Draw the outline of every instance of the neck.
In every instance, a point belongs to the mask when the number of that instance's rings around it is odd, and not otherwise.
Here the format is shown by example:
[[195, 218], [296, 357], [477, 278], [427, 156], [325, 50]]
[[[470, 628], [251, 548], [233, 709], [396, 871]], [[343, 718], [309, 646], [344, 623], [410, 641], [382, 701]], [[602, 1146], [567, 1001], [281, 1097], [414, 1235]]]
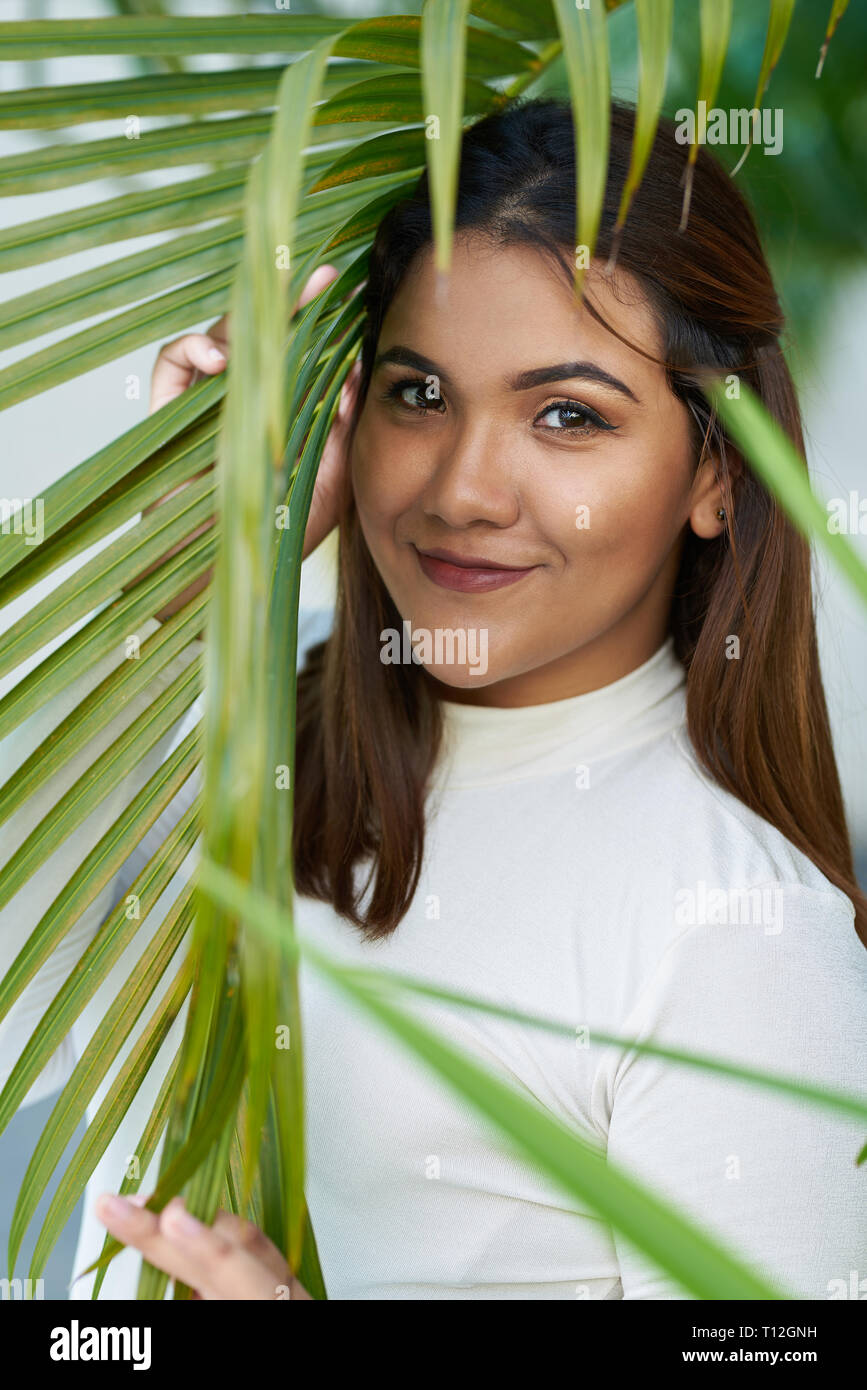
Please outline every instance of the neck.
[[460, 703], [449, 700], [442, 701], [443, 737], [437, 780], [442, 777], [450, 787], [486, 785], [578, 769], [630, 749], [682, 726], [685, 716], [686, 671], [674, 652], [674, 638], [669, 635], [649, 659], [619, 678], [591, 690], [550, 702], [511, 707]]
[[664, 643], [668, 634], [668, 614], [661, 615], [652, 623], [647, 623], [647, 617], [636, 610], [616, 626], [545, 664], [481, 687], [453, 687], [432, 678], [439, 699], [452, 703], [500, 708], [516, 708], [551, 703], [600, 689], [629, 674], [650, 659]]

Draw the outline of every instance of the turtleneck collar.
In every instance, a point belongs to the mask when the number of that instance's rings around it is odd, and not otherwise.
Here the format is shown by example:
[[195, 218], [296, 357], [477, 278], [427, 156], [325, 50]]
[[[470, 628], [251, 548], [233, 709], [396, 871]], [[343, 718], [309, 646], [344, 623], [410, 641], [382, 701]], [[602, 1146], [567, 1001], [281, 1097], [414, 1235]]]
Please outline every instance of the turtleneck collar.
[[554, 702], [511, 708], [471, 705], [442, 700], [444, 726], [439, 775], [447, 778], [449, 788], [486, 785], [515, 781], [567, 769], [625, 750], [684, 723], [686, 673], [674, 650], [671, 635], [650, 659], [622, 678], [596, 690]]

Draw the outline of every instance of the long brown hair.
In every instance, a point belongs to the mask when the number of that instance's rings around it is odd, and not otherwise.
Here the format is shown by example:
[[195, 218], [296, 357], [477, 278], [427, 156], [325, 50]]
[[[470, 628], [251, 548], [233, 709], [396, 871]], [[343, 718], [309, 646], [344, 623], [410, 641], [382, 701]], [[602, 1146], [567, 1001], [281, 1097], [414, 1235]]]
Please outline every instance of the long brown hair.
[[[616, 248], [617, 266], [638, 277], [657, 318], [669, 386], [689, 410], [697, 468], [706, 450], [716, 456], [727, 520], [724, 534], [706, 541], [687, 531], [669, 620], [677, 654], [686, 669], [687, 728], [699, 760], [716, 782], [773, 825], [854, 902], [858, 934], [867, 945], [867, 901], [858, 890], [819, 666], [813, 607], [810, 548], [733, 448], [699, 386], [708, 368], [735, 374], [750, 385], [803, 454], [802, 426], [794, 386], [780, 346], [783, 316], [748, 205], [721, 166], [701, 148], [695, 168], [688, 227], [679, 233], [684, 155], [671, 122], [661, 121], [645, 175]], [[332, 636], [312, 650], [299, 677], [294, 855], [297, 891], [327, 901], [373, 940], [393, 931], [409, 907], [418, 884], [424, 848], [426, 787], [438, 753], [442, 725], [439, 701], [425, 668], [413, 663], [385, 666], [380, 659], [380, 632], [402, 623], [364, 541], [350, 493], [340, 527], [338, 596]], [[567, 102], [548, 98], [523, 101], [480, 120], [463, 134], [455, 227], [485, 234], [497, 245], [528, 244], [559, 263], [571, 284], [574, 228], [575, 170], [572, 112]], [[394, 206], [379, 226], [369, 260], [356, 422], [368, 390], [381, 324], [402, 277], [433, 236], [426, 173], [411, 196]], [[596, 257], [611, 254], [620, 195], [629, 164], [634, 112], [614, 102], [607, 187]], [[727, 660], [726, 643], [740, 639], [740, 660]]]

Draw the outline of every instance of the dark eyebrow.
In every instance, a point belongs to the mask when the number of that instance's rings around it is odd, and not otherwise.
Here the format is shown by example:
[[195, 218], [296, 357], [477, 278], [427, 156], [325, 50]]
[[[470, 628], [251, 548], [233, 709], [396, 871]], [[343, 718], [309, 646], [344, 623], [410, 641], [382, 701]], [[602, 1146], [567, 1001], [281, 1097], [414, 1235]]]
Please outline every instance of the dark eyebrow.
[[510, 380], [509, 384], [514, 391], [523, 391], [544, 384], [578, 378], [594, 382], [618, 391], [637, 403], [638, 399], [629, 387], [622, 381], [603, 369], [591, 363], [578, 361], [557, 364], [547, 367], [533, 369], [520, 373]]
[[451, 384], [449, 377], [437, 367], [431, 360], [408, 348], [400, 346], [395, 346], [377, 355], [373, 368], [374, 372], [380, 365], [387, 363], [414, 368], [428, 375], [434, 375], [447, 384]]
[[[540, 385], [572, 379], [591, 381], [619, 392], [638, 404], [638, 399], [629, 387], [618, 378], [592, 363], [576, 361], [527, 370], [509, 379], [508, 384], [513, 391], [524, 391]], [[413, 368], [428, 375], [434, 375], [447, 385], [451, 384], [448, 375], [440, 369], [429, 359], [406, 347], [395, 346], [379, 354], [375, 359], [374, 370], [386, 363]]]

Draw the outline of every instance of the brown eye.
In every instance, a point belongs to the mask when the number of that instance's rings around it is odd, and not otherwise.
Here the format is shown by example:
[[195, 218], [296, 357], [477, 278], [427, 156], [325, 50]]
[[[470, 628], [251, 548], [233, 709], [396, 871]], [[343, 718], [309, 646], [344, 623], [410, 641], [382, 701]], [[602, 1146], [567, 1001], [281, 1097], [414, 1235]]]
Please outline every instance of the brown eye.
[[608, 431], [617, 428], [606, 422], [593, 410], [576, 402], [565, 400], [549, 405], [536, 419], [535, 423], [553, 432], [591, 434], [600, 429]]
[[399, 398], [406, 404], [414, 406], [418, 408], [425, 408], [424, 403], [419, 397], [420, 385], [415, 383], [410, 385], [401, 387], [399, 393]]
[[390, 384], [382, 398], [386, 401], [392, 401], [417, 413], [426, 413], [430, 411], [442, 411], [445, 406], [439, 394], [429, 395], [428, 391], [433, 389], [425, 378], [404, 378]]

